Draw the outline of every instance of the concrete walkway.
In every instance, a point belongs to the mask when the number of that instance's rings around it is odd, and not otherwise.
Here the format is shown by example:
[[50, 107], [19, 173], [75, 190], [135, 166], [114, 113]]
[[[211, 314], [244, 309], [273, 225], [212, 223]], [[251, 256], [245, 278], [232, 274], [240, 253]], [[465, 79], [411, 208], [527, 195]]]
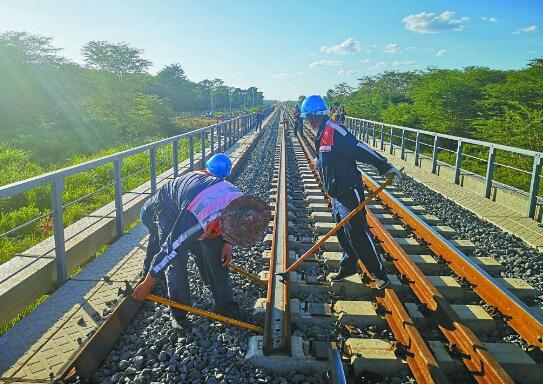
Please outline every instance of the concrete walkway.
[[436, 175], [424, 169], [415, 166], [412, 162], [412, 158], [408, 161], [401, 160], [398, 151], [392, 156], [385, 148], [385, 151], [379, 151], [383, 156], [387, 157], [394, 166], [398, 168], [404, 167], [405, 173], [434, 191], [442, 195], [474, 213], [479, 217], [495, 225], [506, 232], [510, 233], [522, 239], [529, 245], [543, 252], [543, 228], [539, 227], [539, 223], [531, 219], [524, 216], [518, 212], [477, 194], [470, 190], [457, 185], [445, 178]]

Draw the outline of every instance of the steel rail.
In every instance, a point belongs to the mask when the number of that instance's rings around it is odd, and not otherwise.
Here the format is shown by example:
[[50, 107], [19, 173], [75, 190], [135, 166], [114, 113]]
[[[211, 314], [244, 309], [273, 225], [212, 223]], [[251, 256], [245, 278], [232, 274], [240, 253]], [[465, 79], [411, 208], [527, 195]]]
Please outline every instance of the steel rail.
[[403, 276], [407, 277], [411, 288], [417, 297], [432, 313], [441, 331], [450, 343], [461, 352], [463, 362], [479, 383], [514, 383], [494, 357], [486, 349], [483, 344], [469, 328], [462, 322], [457, 314], [443, 296], [390, 234], [371, 211], [367, 211], [367, 219], [371, 231], [382, 247], [391, 257], [396, 267]]
[[[125, 296], [119, 303], [91, 337], [85, 342], [80, 350], [63, 366], [56, 382], [64, 382], [70, 380], [77, 376], [87, 380], [92, 380], [95, 371], [102, 363], [142, 305], [144, 301], [137, 301]], [[234, 160], [231, 176], [235, 176], [263, 133], [265, 129], [261, 129], [254, 137], [249, 145], [240, 157]], [[122, 263], [121, 267], [125, 264], [128, 259]], [[144, 279], [140, 279], [138, 283]]]
[[[407, 362], [417, 382], [422, 383], [448, 383], [447, 378], [412, 320], [400, 301], [396, 293], [391, 289], [385, 289], [384, 297], [376, 297], [377, 302], [385, 308], [386, 312], [385, 318], [395, 337], [407, 351]], [[303, 140], [300, 140], [302, 148], [309, 162], [313, 165], [313, 160], [310, 152]], [[337, 364], [337, 349], [335, 353], [331, 353], [332, 368], [332, 372], [336, 372], [334, 368]], [[368, 272], [363, 264], [359, 261], [359, 266], [366, 274]], [[315, 171], [315, 177], [318, 178], [318, 172]], [[372, 282], [372, 286], [376, 285]]]
[[[436, 319], [443, 321], [439, 328], [448, 340], [462, 351], [465, 352], [463, 360], [468, 368], [474, 375], [478, 382], [485, 383], [509, 383], [513, 382], [505, 371], [492, 355], [485, 350], [482, 344], [469, 328], [462, 324], [457, 315], [443, 297], [372, 213], [368, 211], [367, 216], [369, 225], [372, 232], [377, 239], [382, 242], [383, 249], [392, 256], [393, 260], [399, 271], [410, 279], [410, 284], [417, 297], [430, 308], [439, 309], [441, 316]], [[412, 354], [407, 356], [410, 369], [418, 382], [446, 382], [447, 380], [429, 349], [396, 295], [391, 289], [386, 289], [384, 297], [376, 299], [388, 312], [385, 317], [396, 339], [409, 349]], [[309, 140], [313, 150], [315, 150], [313, 142]], [[413, 281], [420, 281], [417, 285], [413, 285]], [[364, 271], [363, 263], [358, 263]]]
[[[426, 242], [428, 247], [437, 255], [447, 261], [449, 267], [458, 275], [465, 278], [473, 287], [472, 288], [486, 303], [497, 308], [504, 316], [504, 321], [516, 331], [526, 342], [543, 350], [543, 319], [535, 313], [523, 302], [516, 296], [506, 289], [481, 267], [476, 264], [460, 250], [412, 212], [397, 199], [384, 190], [379, 197], [415, 234]], [[364, 173], [364, 183], [370, 190], [374, 190], [379, 186], [370, 176]]]
[[285, 123], [279, 129], [279, 143], [280, 141], [278, 176], [276, 185], [277, 191], [272, 240], [270, 263], [266, 303], [265, 329], [263, 341], [263, 351], [265, 355], [291, 355], [291, 336], [289, 294], [289, 281], [281, 283], [278, 273], [283, 273], [288, 265], [288, 221], [287, 198], [287, 156]]

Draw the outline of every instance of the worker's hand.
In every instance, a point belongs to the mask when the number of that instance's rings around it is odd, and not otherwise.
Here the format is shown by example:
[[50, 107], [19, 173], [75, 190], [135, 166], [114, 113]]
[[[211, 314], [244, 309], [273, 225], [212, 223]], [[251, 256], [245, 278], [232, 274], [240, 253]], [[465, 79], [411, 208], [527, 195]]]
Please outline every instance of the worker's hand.
[[149, 293], [153, 286], [155, 282], [155, 279], [149, 274], [147, 274], [147, 275], [143, 281], [135, 288], [133, 293], [132, 296], [133, 298], [140, 301], [145, 299], [145, 296]]
[[224, 243], [223, 247], [222, 248], [220, 256], [220, 260], [222, 264], [222, 266], [226, 267], [231, 263], [232, 259], [232, 245], [228, 243]]
[[392, 183], [390, 184], [394, 184], [394, 183], [401, 174], [402, 174], [400, 170], [399, 170], [394, 167], [392, 167], [383, 175], [387, 178], [391, 177], [392, 179]]

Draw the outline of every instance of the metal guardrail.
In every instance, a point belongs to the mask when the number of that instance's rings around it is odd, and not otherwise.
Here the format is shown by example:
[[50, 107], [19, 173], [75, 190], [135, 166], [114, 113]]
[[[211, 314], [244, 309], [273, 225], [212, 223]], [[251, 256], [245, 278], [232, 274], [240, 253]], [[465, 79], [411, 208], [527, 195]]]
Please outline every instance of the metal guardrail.
[[[63, 205], [62, 196], [66, 178], [98, 167], [107, 164], [113, 164], [113, 176], [115, 211], [116, 227], [116, 235], [120, 238], [124, 233], [125, 227], [123, 215], [123, 200], [122, 175], [123, 159], [139, 153], [148, 152], [150, 159], [150, 168], [151, 194], [155, 193], [157, 189], [157, 149], [163, 146], [172, 144], [172, 156], [173, 174], [176, 178], [179, 174], [179, 144], [180, 140], [188, 139], [189, 147], [189, 170], [194, 170], [194, 137], [201, 136], [201, 160], [203, 165], [206, 158], [206, 139], [209, 138], [210, 155], [215, 154], [215, 149], [219, 152], [224, 151], [231, 146], [257, 124], [257, 113], [252, 113], [186, 133], [174, 136], [93, 160], [0, 187], [0, 200], [12, 197], [44, 185], [50, 185], [50, 192], [51, 210], [46, 214], [41, 215], [0, 235], [0, 237], [8, 236], [42, 218], [48, 216], [52, 217], [55, 249], [55, 258], [57, 274], [57, 286], [62, 285], [68, 278], [63, 218], [64, 209], [73, 202]], [[263, 110], [263, 119], [273, 111], [273, 106]], [[217, 140], [217, 146], [215, 146], [215, 135]]]
[[[496, 182], [493, 180], [495, 167], [500, 166], [518, 172], [530, 175], [530, 188], [527, 194], [528, 200], [526, 210], [526, 216], [535, 219], [536, 209], [539, 200], [538, 195], [543, 165], [543, 153], [499, 144], [433, 132], [379, 122], [370, 120], [351, 117], [346, 117], [346, 125], [362, 140], [367, 143], [371, 143], [375, 148], [379, 139], [380, 149], [384, 151], [387, 144], [389, 153], [394, 153], [394, 148], [399, 146], [401, 158], [406, 160], [407, 142], [414, 142], [414, 162], [418, 167], [421, 157], [427, 157], [421, 154], [421, 145], [431, 148], [431, 164], [432, 173], [437, 173], [437, 169], [441, 162], [437, 160], [439, 151], [447, 151], [455, 154], [455, 159], [453, 177], [453, 182], [459, 185], [462, 168], [462, 158], [467, 157], [487, 164], [483, 193], [486, 198], [490, 198], [492, 187]], [[496, 150], [508, 152], [533, 158], [532, 172], [496, 162]], [[488, 158], [484, 159], [463, 153], [465, 143], [484, 148], [488, 151]], [[456, 150], [440, 147], [439, 142], [448, 140], [456, 143]], [[433, 146], [422, 141], [423, 136], [432, 138]], [[416, 135], [414, 140], [407, 138], [408, 132]], [[525, 193], [517, 188], [503, 184], [512, 189]], [[401, 143], [394, 142], [399, 139]], [[388, 142], [384, 140], [388, 137]]]

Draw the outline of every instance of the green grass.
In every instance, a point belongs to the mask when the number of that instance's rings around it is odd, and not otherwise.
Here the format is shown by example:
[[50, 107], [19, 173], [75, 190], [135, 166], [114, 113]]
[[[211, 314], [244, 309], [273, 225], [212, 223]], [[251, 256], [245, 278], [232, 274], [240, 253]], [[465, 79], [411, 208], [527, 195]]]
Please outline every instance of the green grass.
[[46, 300], [50, 295], [43, 295], [36, 300], [22, 311], [2, 327], [0, 329], [0, 336], [7, 332], [8, 330], [12, 328], [22, 319], [36, 308]]

